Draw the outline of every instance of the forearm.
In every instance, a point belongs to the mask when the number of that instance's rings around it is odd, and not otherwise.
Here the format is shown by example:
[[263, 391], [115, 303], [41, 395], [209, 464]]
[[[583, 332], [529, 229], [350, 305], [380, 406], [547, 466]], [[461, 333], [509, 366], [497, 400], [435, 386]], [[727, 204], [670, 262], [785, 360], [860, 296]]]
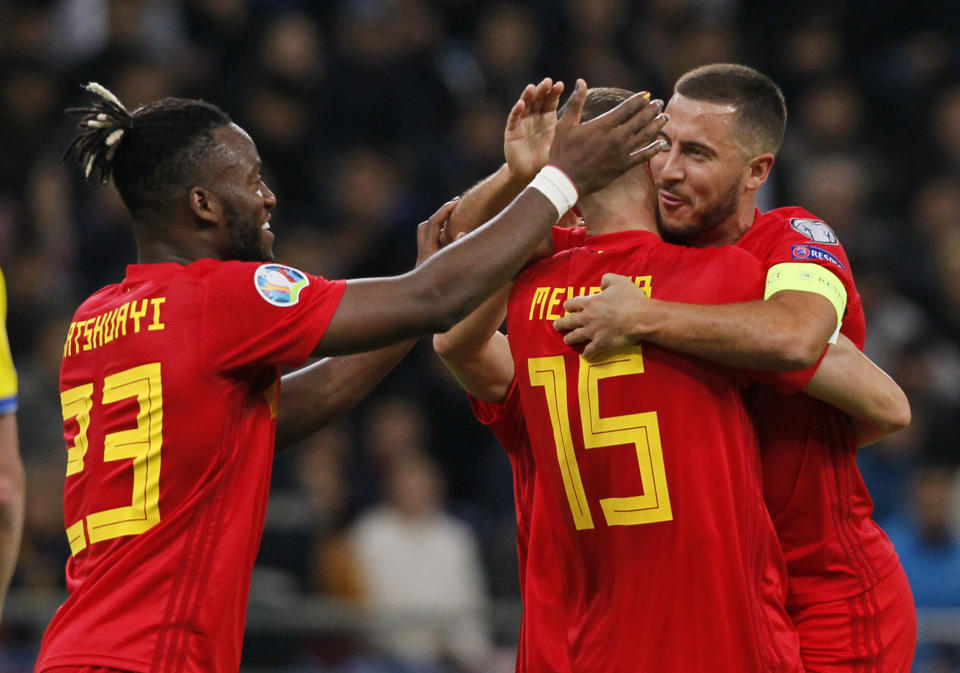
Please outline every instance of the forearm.
[[464, 389], [473, 396], [487, 402], [501, 402], [508, 391], [514, 375], [514, 366], [508, 343], [498, 329], [504, 318], [510, 286], [505, 286], [464, 319], [447, 332], [435, 335], [433, 341], [434, 349]]
[[336, 354], [362, 351], [420, 335], [447, 331], [497, 289], [516, 275], [558, 218], [557, 209], [543, 194], [533, 188], [527, 188], [501, 213], [483, 226], [437, 253], [415, 270], [396, 278], [348, 281], [341, 303], [317, 349], [317, 354]]
[[21, 539], [24, 514], [25, 480], [22, 462], [19, 455], [16, 419], [13, 414], [0, 415], [0, 613], [15, 568]]
[[276, 451], [281, 451], [312, 434], [350, 410], [370, 393], [399, 363], [415, 345], [415, 339], [373, 351], [345, 356], [330, 357], [287, 374], [282, 378], [276, 435]]
[[720, 305], [697, 305], [651, 300], [648, 314], [634, 327], [633, 334], [636, 341], [643, 340], [729, 366], [762, 370], [785, 371], [805, 368], [815, 364], [835, 327], [836, 314], [826, 300], [810, 293], [789, 293], [808, 297], [781, 298], [778, 294], [769, 300]]
[[505, 318], [509, 293], [512, 285], [505, 285], [485, 301], [476, 309], [446, 332], [434, 335], [433, 342], [434, 350], [443, 358], [448, 361], [471, 357], [486, 345], [492, 335], [497, 332]]
[[498, 170], [471, 188], [461, 196], [458, 206], [451, 214], [447, 222], [445, 236], [447, 242], [453, 242], [459, 233], [469, 233], [504, 209], [529, 183], [530, 178], [523, 178], [514, 174], [507, 164], [503, 164]]
[[861, 446], [872, 443], [891, 433], [905, 428], [911, 422], [911, 412], [909, 402], [904, 392], [888, 375], [865, 356], [847, 339], [842, 335], [837, 345], [831, 346], [810, 383], [803, 391], [832, 405], [851, 416], [857, 428], [858, 442]]

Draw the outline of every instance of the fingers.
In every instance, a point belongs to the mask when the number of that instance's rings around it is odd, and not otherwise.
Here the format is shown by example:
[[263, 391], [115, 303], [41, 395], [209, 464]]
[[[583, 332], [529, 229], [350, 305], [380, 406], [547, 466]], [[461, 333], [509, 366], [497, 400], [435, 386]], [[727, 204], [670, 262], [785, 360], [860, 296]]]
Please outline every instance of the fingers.
[[612, 126], [619, 126], [631, 120], [639, 113], [643, 112], [643, 120], [641, 126], [648, 121], [662, 109], [662, 103], [659, 99], [651, 102], [647, 92], [639, 92], [631, 96], [609, 111], [595, 118], [591, 123], [596, 122], [608, 123]]
[[652, 157], [661, 152], [667, 150], [668, 144], [666, 140], [662, 139], [658, 139], [640, 148], [636, 149], [631, 152], [629, 157], [631, 166], [644, 163], [649, 162]]
[[546, 98], [554, 84], [552, 78], [544, 78], [534, 89], [532, 101], [530, 108], [530, 114], [538, 114], [542, 112], [545, 104]]
[[567, 102], [565, 112], [558, 124], [566, 126], [574, 126], [579, 124], [586, 97], [586, 92], [587, 88], [586, 83], [582, 78], [577, 78], [573, 92]]
[[[519, 124], [522, 118], [527, 105], [527, 104], [522, 95], [511, 109], [509, 113], [506, 128], [507, 132], [514, 130]], [[531, 88], [529, 84], [527, 88]]]
[[586, 296], [577, 296], [566, 300], [563, 305], [564, 309], [569, 313], [580, 312], [584, 310], [588, 297]]
[[449, 216], [459, 203], [460, 197], [458, 196], [443, 204], [433, 215], [432, 214], [426, 223], [429, 225], [433, 224], [437, 226], [446, 221]]
[[591, 338], [587, 333], [586, 329], [580, 328], [582, 329], [576, 329], [568, 333], [564, 337], [564, 342], [568, 345], [573, 345], [585, 342], [590, 342]]
[[551, 88], [544, 103], [543, 112], [556, 112], [559, 106], [559, 100], [564, 90], [564, 86], [563, 82], [555, 82]]

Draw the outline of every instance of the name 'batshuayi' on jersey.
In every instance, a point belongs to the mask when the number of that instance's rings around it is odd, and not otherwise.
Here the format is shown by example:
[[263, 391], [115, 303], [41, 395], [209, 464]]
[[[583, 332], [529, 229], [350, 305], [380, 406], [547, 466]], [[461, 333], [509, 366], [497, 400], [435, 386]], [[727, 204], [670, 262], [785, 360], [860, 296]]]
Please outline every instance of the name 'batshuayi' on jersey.
[[[763, 453], [763, 468], [765, 497], [784, 552], [789, 578], [789, 604], [800, 605], [846, 598], [866, 591], [897, 568], [899, 561], [892, 544], [872, 518], [873, 504], [856, 463], [857, 440], [852, 423], [841, 411], [808, 396], [784, 396], [768, 389], [760, 389], [751, 405]], [[761, 213], [757, 210], [754, 223], [736, 245], [756, 255], [766, 267], [785, 262], [804, 262], [819, 265], [834, 274], [842, 283], [848, 297], [840, 331], [862, 350], [865, 336], [865, 318], [847, 255], [833, 229], [811, 213], [797, 206]]]
[[60, 385], [67, 451], [64, 503], [65, 526], [72, 554], [65, 566], [69, 596], [46, 630], [36, 671], [61, 666], [100, 666], [139, 672], [235, 673], [239, 667], [250, 579], [263, 528], [274, 449], [280, 366], [302, 364], [319, 342], [342, 297], [344, 281], [333, 282], [281, 265], [204, 260], [185, 266], [174, 264], [130, 265], [124, 281], [94, 293], [77, 309], [65, 343]]
[[[571, 670], [634, 673], [645, 671], [797, 672], [801, 669], [796, 635], [782, 606], [786, 593], [783, 560], [762, 496], [759, 452], [751, 420], [740, 397], [746, 379], [730, 370], [652, 346], [633, 347], [601, 362], [588, 363], [552, 328], [566, 298], [598, 291], [603, 272], [626, 274], [657, 299], [715, 304], [761, 298], [764, 282], [762, 266], [753, 256], [733, 247], [699, 250], [667, 245], [651, 233], [635, 231], [595, 236], [526, 269], [515, 282], [508, 309], [508, 328], [536, 470], [536, 486], [530, 526], [544, 525], [553, 541], [562, 579], [555, 588], [567, 621], [567, 649]], [[536, 570], [528, 562], [526, 583]]]

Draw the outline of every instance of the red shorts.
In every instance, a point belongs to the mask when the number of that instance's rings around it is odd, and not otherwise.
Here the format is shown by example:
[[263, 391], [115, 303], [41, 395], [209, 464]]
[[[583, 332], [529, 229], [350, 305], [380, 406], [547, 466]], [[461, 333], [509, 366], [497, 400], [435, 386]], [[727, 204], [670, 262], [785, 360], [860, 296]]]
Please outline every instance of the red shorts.
[[850, 598], [801, 606], [788, 606], [788, 611], [799, 632], [801, 657], [807, 673], [910, 673], [917, 634], [916, 611], [908, 581], [899, 563], [896, 570], [866, 592]]

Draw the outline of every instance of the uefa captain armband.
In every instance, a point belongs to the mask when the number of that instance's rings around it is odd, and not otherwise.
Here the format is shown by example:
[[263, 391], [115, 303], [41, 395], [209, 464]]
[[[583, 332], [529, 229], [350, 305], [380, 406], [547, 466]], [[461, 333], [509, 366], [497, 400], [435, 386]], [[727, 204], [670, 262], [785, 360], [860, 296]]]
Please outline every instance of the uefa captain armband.
[[811, 292], [825, 297], [834, 307], [837, 313], [837, 326], [828, 343], [835, 344], [838, 338], [847, 300], [846, 291], [841, 281], [833, 273], [821, 266], [810, 263], [788, 263], [775, 264], [768, 270], [764, 295], [765, 301], [778, 292], [789, 290]]

